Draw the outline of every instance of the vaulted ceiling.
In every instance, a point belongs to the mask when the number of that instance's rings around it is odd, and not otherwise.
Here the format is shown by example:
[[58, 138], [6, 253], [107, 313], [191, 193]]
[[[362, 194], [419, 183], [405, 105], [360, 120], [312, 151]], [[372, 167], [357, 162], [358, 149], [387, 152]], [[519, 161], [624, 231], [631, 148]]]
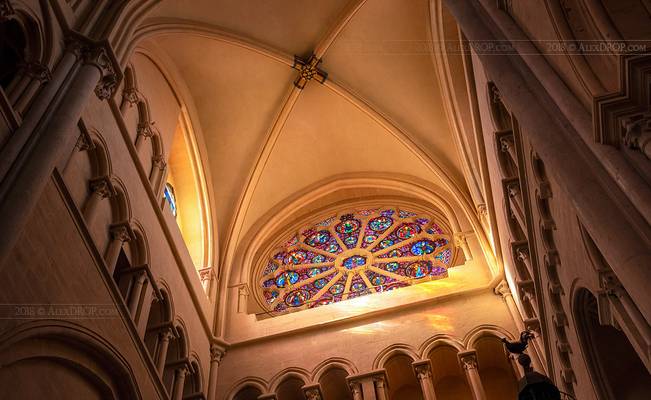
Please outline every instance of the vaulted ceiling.
[[[370, 176], [376, 174], [391, 174], [412, 177], [463, 199], [472, 206], [454, 125], [446, 108], [450, 103], [441, 86], [441, 73], [437, 71], [437, 54], [430, 51], [433, 34], [432, 16], [440, 12], [438, 1], [418, 0], [237, 0], [164, 0], [143, 23], [141, 30], [148, 36], [144, 43], [166, 53], [189, 90], [201, 127], [212, 184], [221, 251], [233, 245], [270, 210], [306, 188], [337, 176]], [[314, 53], [323, 60], [319, 67], [329, 75], [325, 85], [311, 80], [302, 91], [293, 85], [298, 73], [292, 66], [294, 54], [306, 59]], [[462, 76], [464, 71], [452, 71]]]

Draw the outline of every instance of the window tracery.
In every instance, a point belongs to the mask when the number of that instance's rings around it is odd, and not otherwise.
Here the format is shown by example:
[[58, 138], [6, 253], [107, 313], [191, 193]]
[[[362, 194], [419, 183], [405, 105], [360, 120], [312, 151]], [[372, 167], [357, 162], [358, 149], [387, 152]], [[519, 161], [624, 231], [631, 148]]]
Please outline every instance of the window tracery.
[[268, 310], [275, 314], [279, 314], [311, 308], [363, 296], [368, 294], [385, 292], [423, 282], [447, 277], [447, 271], [454, 258], [453, 240], [444, 225], [437, 223], [432, 216], [395, 208], [382, 207], [345, 212], [329, 217], [300, 230], [272, 252], [258, 278], [258, 283]]

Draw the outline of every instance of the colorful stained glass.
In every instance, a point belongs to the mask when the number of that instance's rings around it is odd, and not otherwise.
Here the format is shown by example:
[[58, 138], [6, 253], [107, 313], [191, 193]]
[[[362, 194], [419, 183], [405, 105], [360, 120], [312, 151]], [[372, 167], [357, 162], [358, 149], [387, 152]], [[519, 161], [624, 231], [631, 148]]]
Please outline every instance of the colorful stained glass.
[[260, 278], [261, 302], [266, 304], [275, 314], [308, 308], [312, 308], [378, 292], [385, 292], [427, 280], [446, 278], [453, 251], [450, 239], [430, 217], [408, 211], [388, 208], [377, 208], [345, 213], [324, 220], [281, 242], [284, 246], [275, 252], [263, 269]]
[[415, 213], [403, 210], [400, 210], [399, 213], [399, 217], [405, 219], [403, 218], [407, 218], [418, 215]]
[[366, 258], [362, 256], [356, 255], [345, 259], [344, 260], [342, 264], [345, 268], [349, 269], [353, 269], [359, 266], [363, 266], [366, 262]]
[[387, 229], [392, 225], [393, 221], [390, 217], [384, 216], [380, 216], [369, 221], [369, 225], [372, 230], [376, 232], [383, 232]]
[[306, 290], [302, 289], [298, 289], [289, 293], [285, 298], [285, 303], [289, 306], [294, 307], [298, 307], [303, 305], [309, 298], [309, 294]]
[[422, 262], [418, 261], [420, 262], [415, 262], [410, 264], [406, 269], [406, 275], [414, 278], [419, 279], [424, 277], [429, 274], [432, 265], [428, 262]]
[[417, 255], [430, 254], [434, 251], [436, 247], [435, 243], [429, 240], [423, 240], [417, 242], [411, 246], [411, 250], [412, 254]]
[[287, 241], [285, 245], [286, 247], [290, 247], [295, 245], [298, 244], [298, 236], [296, 235], [294, 235], [291, 239]]

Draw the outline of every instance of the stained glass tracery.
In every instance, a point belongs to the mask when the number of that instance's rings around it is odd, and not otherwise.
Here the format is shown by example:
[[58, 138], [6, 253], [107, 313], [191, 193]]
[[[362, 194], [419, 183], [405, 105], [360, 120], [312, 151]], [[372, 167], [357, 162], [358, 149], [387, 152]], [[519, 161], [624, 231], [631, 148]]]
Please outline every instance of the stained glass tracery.
[[448, 233], [429, 216], [401, 209], [384, 207], [343, 213], [326, 218], [284, 240], [281, 247], [273, 253], [261, 273], [259, 284], [268, 309], [273, 313], [277, 314], [315, 307], [358, 297], [373, 293], [379, 293], [431, 280], [445, 278], [453, 258], [454, 250]]

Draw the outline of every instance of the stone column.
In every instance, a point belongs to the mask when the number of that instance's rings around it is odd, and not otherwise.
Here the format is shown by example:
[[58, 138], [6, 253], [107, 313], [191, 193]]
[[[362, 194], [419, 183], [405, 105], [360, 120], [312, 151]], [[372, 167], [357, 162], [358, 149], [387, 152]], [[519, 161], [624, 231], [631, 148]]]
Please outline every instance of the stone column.
[[348, 382], [348, 384], [350, 389], [353, 397], [353, 400], [364, 400], [362, 393], [362, 385], [360, 381], [356, 380], [352, 380]]
[[217, 390], [217, 383], [218, 371], [221, 361], [225, 354], [226, 350], [224, 346], [217, 344], [212, 344], [210, 350], [211, 358], [207, 400], [217, 400], [216, 396]]
[[137, 326], [136, 316], [142, 293], [143, 286], [147, 278], [147, 273], [143, 270], [135, 277], [133, 285], [129, 295], [128, 307], [132, 318], [135, 321]]
[[430, 360], [421, 360], [413, 363], [412, 365], [416, 376], [420, 384], [423, 395], [424, 400], [436, 400], [436, 397], [433, 379], [432, 377], [431, 366]]
[[[77, 60], [71, 66], [72, 70], [64, 80], [65, 97], [43, 116], [38, 125], [25, 124], [14, 133], [17, 139], [28, 136], [34, 140], [34, 144], [21, 156], [19, 149], [11, 145], [10, 153], [18, 152], [15, 160], [7, 171], [0, 189], [0, 219], [2, 223], [3, 239], [0, 243], [0, 268], [7, 266], [6, 259], [18, 239], [23, 228], [40, 198], [45, 187], [51, 181], [50, 177], [55, 166], [73, 150], [77, 139], [76, 128], [81, 114], [93, 92], [102, 100], [110, 97], [121, 76], [119, 65], [108, 44], [94, 42], [87, 38], [71, 32], [67, 39], [67, 54], [73, 54]], [[61, 65], [68, 65], [67, 61]]]
[[174, 384], [171, 400], [182, 400], [183, 396], [183, 392], [185, 381], [186, 376], [189, 371], [188, 366], [184, 363], [175, 369]]
[[50, 81], [52, 78], [51, 74], [47, 66], [39, 63], [40, 62], [31, 62], [24, 64], [22, 68], [23, 76], [20, 80], [20, 87], [9, 93], [10, 100], [14, 106], [15, 110], [24, 115], [35, 94], [42, 85]]
[[386, 376], [385, 374], [379, 374], [373, 376], [373, 380], [375, 388], [376, 396], [377, 400], [388, 400], [388, 390]]
[[110, 177], [104, 175], [103, 177], [97, 178], [90, 181], [90, 186], [91, 194], [90, 196], [84, 205], [82, 212], [86, 221], [87, 226], [91, 226], [97, 207], [102, 200], [108, 198], [115, 196], [117, 193], [111, 181]]
[[164, 372], [168, 349], [170, 340], [173, 338], [173, 333], [171, 328], [167, 328], [159, 333], [158, 352], [156, 359], [156, 367], [159, 374], [162, 378]]
[[113, 275], [118, 257], [124, 243], [132, 240], [135, 236], [131, 228], [127, 222], [115, 224], [110, 227], [111, 240], [107, 248], [105, 255], [105, 259], [109, 274]]
[[459, 360], [465, 372], [467, 380], [472, 392], [474, 400], [486, 400], [486, 394], [479, 374], [476, 353], [475, 349], [458, 353]]

